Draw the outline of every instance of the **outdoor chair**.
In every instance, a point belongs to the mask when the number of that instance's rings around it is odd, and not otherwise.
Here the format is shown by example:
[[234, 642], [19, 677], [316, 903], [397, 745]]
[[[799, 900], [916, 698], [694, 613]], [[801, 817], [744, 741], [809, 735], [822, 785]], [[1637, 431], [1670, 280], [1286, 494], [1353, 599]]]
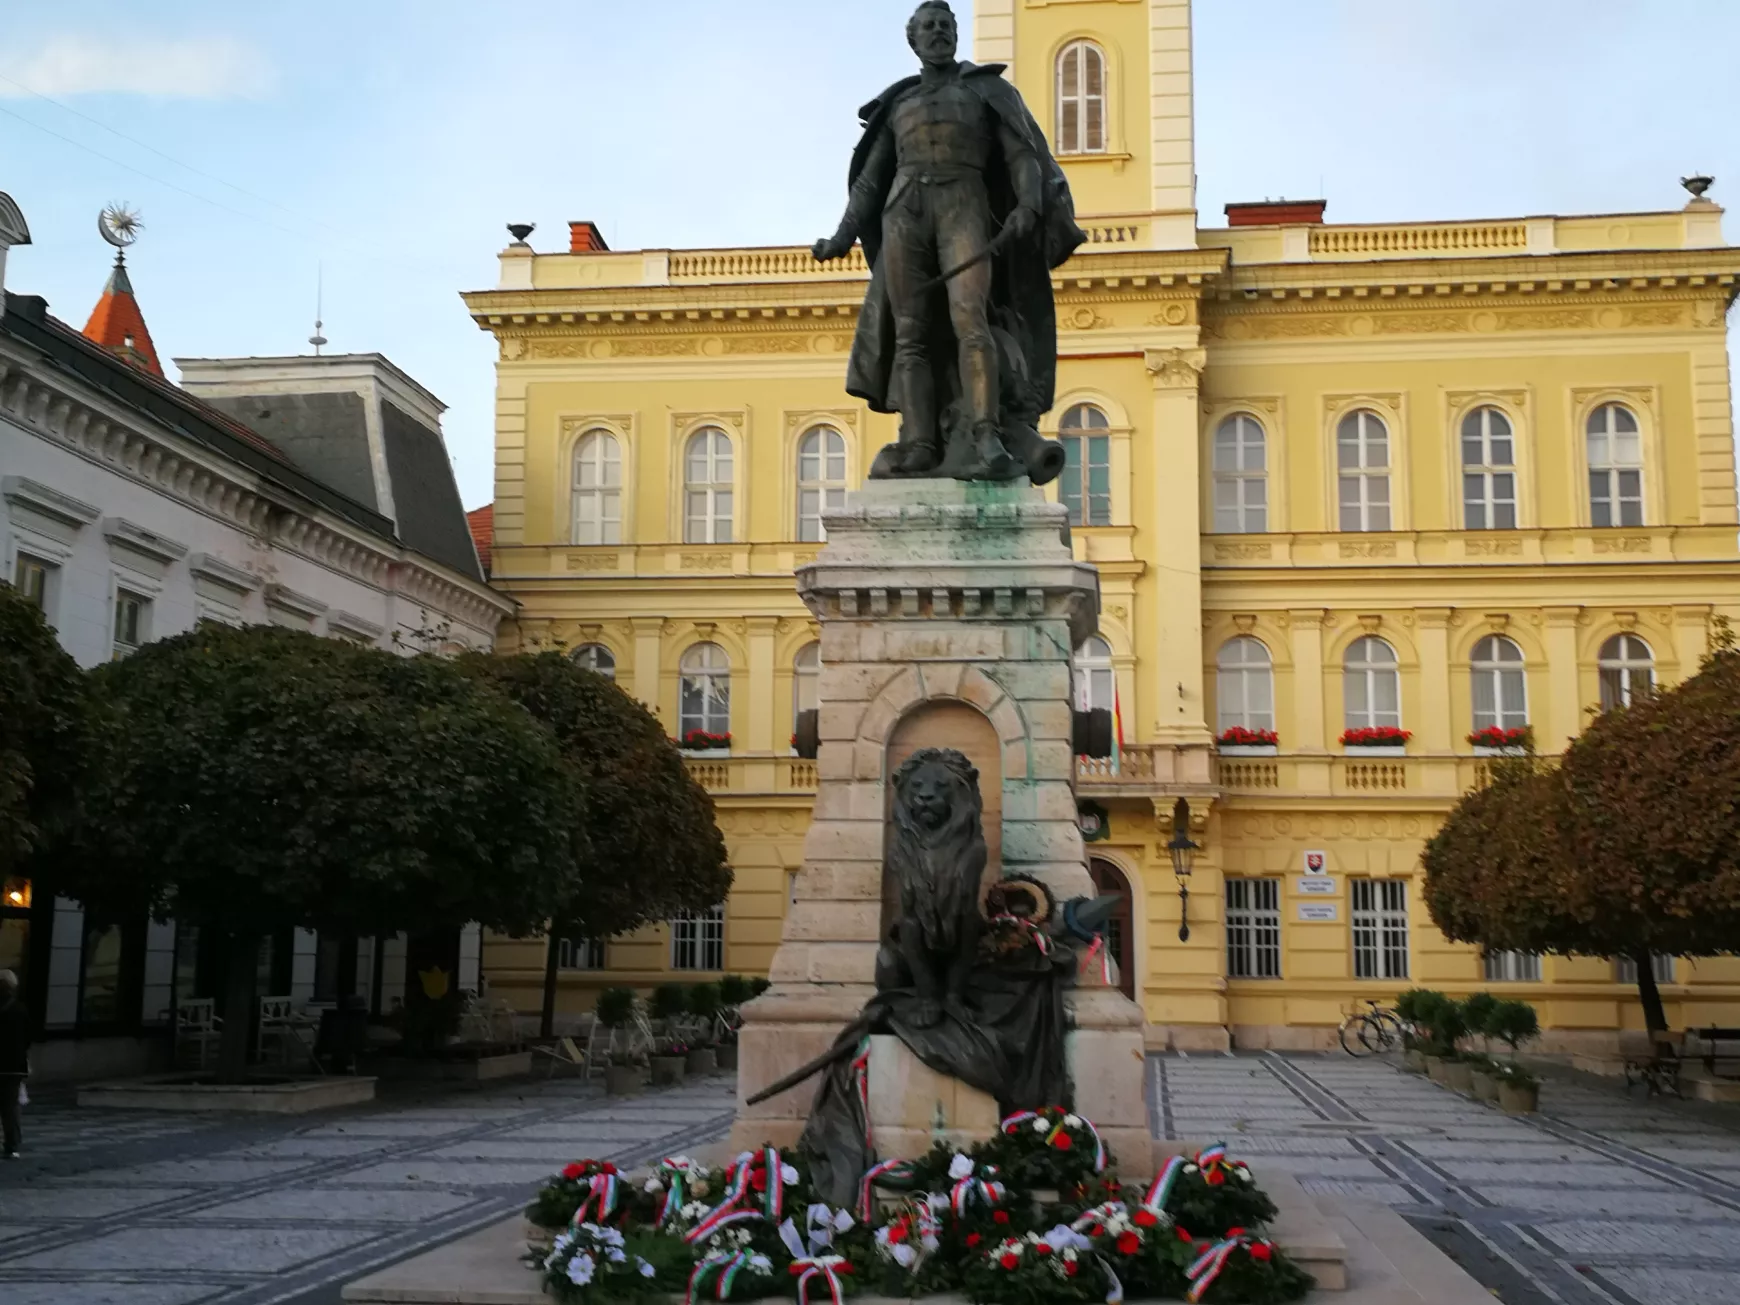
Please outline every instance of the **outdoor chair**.
[[551, 1078], [557, 1065], [571, 1065], [579, 1069], [583, 1075], [589, 1073], [589, 1057], [579, 1047], [571, 1036], [562, 1036], [551, 1046], [534, 1044], [530, 1049], [534, 1054], [545, 1058], [546, 1078]]
[[1649, 1051], [1629, 1058], [1624, 1061], [1624, 1072], [1627, 1088], [1643, 1086], [1646, 1097], [1672, 1095], [1677, 1098], [1684, 1097], [1680, 1080], [1682, 1061], [1682, 1035], [1674, 1035], [1662, 1030], [1652, 1030]]
[[313, 1036], [317, 1026], [314, 1021], [297, 1011], [294, 998], [290, 996], [267, 996], [259, 999], [256, 1035], [256, 1058], [261, 1063], [268, 1063], [268, 1049], [274, 1050], [277, 1063], [289, 1066], [293, 1060], [312, 1059]]
[[197, 1068], [205, 1069], [207, 1048], [221, 1041], [222, 1031], [222, 1019], [216, 1016], [213, 998], [203, 998], [181, 1001], [176, 1008], [175, 1035], [176, 1057], [180, 1059], [183, 1047], [194, 1047]]

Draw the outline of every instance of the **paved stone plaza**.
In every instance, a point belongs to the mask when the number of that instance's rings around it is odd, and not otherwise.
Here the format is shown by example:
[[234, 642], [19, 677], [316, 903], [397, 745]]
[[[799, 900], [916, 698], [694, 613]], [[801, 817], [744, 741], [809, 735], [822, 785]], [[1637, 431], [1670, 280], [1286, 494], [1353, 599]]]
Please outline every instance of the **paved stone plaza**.
[[1360, 1196], [1397, 1208], [1508, 1305], [1727, 1305], [1740, 1302], [1740, 1116], [1717, 1108], [1627, 1099], [1622, 1087], [1567, 1075], [1544, 1086], [1540, 1116], [1516, 1120], [1386, 1064], [1336, 1055], [1165, 1057], [1151, 1060], [1150, 1102], [1155, 1130], [1183, 1139], [1224, 1140], [1255, 1164], [1286, 1167], [1308, 1191]]

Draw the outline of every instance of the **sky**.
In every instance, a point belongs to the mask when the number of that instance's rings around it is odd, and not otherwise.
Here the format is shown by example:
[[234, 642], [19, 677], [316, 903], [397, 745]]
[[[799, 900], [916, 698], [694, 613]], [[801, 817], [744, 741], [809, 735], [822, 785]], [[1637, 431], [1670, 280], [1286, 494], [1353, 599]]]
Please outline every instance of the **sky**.
[[[536, 222], [535, 248], [565, 249], [567, 220], [596, 220], [613, 248], [806, 244], [836, 224], [859, 105], [912, 66], [902, 29], [913, 0], [307, 0], [289, 6], [215, 0], [0, 0], [0, 187], [20, 204], [35, 240], [7, 262], [7, 288], [46, 297], [57, 316], [81, 326], [100, 293], [111, 255], [96, 233], [96, 214], [113, 200], [138, 208], [146, 224], [128, 267], [161, 358], [306, 353], [319, 294], [329, 351], [381, 351], [450, 405], [443, 426], [467, 507], [491, 499], [493, 347], [467, 316], [458, 292], [493, 286], [507, 221]], [[1325, 196], [1330, 222], [1400, 221], [1679, 208], [1681, 175], [1712, 172], [1718, 202], [1740, 185], [1740, 87], [1721, 52], [1740, 48], [1740, 4], [1732, 0], [1195, 0], [1197, 163], [1203, 225], [1219, 225], [1227, 201]]]

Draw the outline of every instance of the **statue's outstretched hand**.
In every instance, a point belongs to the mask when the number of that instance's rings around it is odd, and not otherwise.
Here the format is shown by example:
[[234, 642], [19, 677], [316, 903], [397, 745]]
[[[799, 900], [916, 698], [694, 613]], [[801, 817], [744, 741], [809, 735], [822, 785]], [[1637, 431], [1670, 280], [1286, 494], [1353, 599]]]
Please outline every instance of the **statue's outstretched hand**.
[[819, 239], [812, 246], [812, 256], [816, 262], [834, 261], [844, 257], [849, 253], [853, 243], [851, 240], [843, 240], [838, 235]]
[[1013, 209], [1006, 220], [1005, 227], [1011, 239], [1023, 239], [1037, 228], [1040, 216], [1035, 209], [1022, 205]]

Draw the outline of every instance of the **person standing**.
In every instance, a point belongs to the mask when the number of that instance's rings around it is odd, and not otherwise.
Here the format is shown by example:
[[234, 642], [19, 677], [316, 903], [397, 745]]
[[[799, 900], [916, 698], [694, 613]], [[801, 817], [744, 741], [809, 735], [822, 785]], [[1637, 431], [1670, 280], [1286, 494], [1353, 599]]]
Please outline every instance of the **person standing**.
[[0, 1124], [3, 1128], [4, 1159], [19, 1159], [21, 1144], [21, 1095], [28, 1072], [28, 1053], [31, 1037], [31, 1019], [20, 996], [17, 976], [11, 970], [0, 970]]

